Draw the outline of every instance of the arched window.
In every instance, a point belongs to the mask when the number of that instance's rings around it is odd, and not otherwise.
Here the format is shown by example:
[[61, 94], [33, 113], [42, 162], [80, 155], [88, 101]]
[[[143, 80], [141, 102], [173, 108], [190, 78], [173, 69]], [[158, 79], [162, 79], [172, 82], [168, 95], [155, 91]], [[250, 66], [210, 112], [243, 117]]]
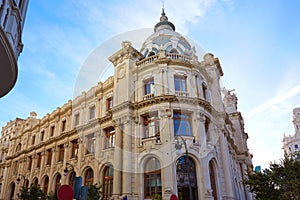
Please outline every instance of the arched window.
[[150, 53], [149, 51], [148, 57], [153, 56], [156, 54], [154, 53], [156, 52], [152, 51]]
[[59, 174], [58, 173], [55, 179], [55, 191], [57, 191], [57, 190], [61, 184], [61, 175]]
[[38, 179], [39, 178], [35, 177], [32, 182], [34, 185], [38, 185]]
[[49, 178], [47, 175], [44, 180], [43, 190], [46, 194], [47, 193], [49, 184]]
[[161, 169], [159, 160], [155, 158], [151, 158], [149, 159], [148, 159], [145, 165], [144, 182], [144, 190], [145, 198], [152, 198], [153, 195], [156, 194], [162, 195], [162, 191], [161, 174]]
[[26, 179], [24, 184], [27, 189], [29, 186], [29, 181], [30, 180]]
[[73, 170], [70, 174], [69, 179], [69, 185], [73, 187], [74, 187], [75, 179], [76, 174], [75, 173]]
[[110, 200], [112, 195], [113, 189], [113, 168], [111, 166], [107, 166], [104, 168], [103, 181], [103, 199], [106, 200]]
[[209, 99], [209, 95], [208, 97], [209, 93], [208, 95], [208, 89], [206, 83], [203, 82], [202, 85], [202, 94], [204, 99], [208, 101]]
[[84, 177], [85, 177], [84, 181], [84, 185], [86, 186], [90, 184], [93, 184], [93, 178], [94, 174], [93, 176], [93, 171], [90, 167], [89, 169], [87, 169]]
[[172, 54], [178, 54], [178, 51], [175, 49], [171, 49], [170, 52]]
[[213, 161], [211, 161], [210, 160], [209, 165], [210, 180], [211, 184], [212, 194], [214, 198], [214, 200], [217, 200], [218, 199], [217, 194], [217, 189], [216, 180], [215, 169], [213, 163]]
[[176, 162], [176, 174], [177, 182], [178, 196], [179, 200], [191, 199], [190, 198], [190, 190], [192, 190], [193, 199], [198, 199], [197, 188], [196, 169], [195, 164], [191, 158], [186, 159], [186, 156], [181, 156]]
[[22, 146], [20, 142], [17, 146], [16, 151], [17, 152], [21, 150], [21, 146]]
[[5, 28], [7, 23], [9, 12], [9, 8], [7, 8], [7, 9], [4, 20], [3, 25], [4, 29]]
[[13, 181], [10, 185], [9, 190], [10, 191], [9, 195], [9, 199], [12, 200], [14, 199], [15, 189], [15, 184]]

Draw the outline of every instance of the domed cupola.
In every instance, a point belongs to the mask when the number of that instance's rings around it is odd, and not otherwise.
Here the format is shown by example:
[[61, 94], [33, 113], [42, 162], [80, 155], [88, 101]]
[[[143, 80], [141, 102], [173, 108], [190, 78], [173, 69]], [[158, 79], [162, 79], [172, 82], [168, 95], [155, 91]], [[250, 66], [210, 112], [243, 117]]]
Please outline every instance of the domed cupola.
[[164, 9], [162, 9], [160, 20], [155, 26], [154, 28], [154, 32], [151, 36], [147, 38], [143, 44], [140, 52], [142, 53], [145, 58], [151, 56], [157, 55], [159, 51], [165, 51], [166, 54], [179, 54], [183, 55], [192, 56], [194, 52], [191, 46], [187, 40], [180, 34], [176, 32], [175, 31], [175, 27], [173, 23], [169, 21], [168, 22], [168, 18], [165, 13]]
[[160, 18], [160, 22], [157, 23], [154, 28], [154, 32], [159, 31], [161, 29], [168, 29], [174, 31], [175, 31], [175, 27], [173, 23], [169, 21], [168, 22], [168, 18], [165, 14], [164, 9], [162, 9], [161, 17]]

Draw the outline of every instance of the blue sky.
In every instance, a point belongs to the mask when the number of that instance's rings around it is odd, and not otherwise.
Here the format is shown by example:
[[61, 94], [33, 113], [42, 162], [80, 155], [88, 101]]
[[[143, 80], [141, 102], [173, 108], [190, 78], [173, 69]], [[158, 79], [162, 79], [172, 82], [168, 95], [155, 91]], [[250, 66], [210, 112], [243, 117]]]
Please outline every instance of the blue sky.
[[[176, 25], [176, 31], [191, 38], [206, 51], [212, 53], [219, 58], [224, 72], [222, 83], [228, 89], [235, 89], [239, 100], [238, 108], [242, 112], [245, 122], [245, 129], [249, 136], [248, 146], [253, 156], [253, 164], [267, 167], [269, 162], [283, 157], [282, 144], [283, 133], [292, 134], [294, 131], [292, 123], [292, 109], [300, 106], [300, 38], [299, 12], [300, 6], [300, 1], [268, 0], [263, 1], [243, 0], [190, 0], [186, 1], [176, 0], [165, 0], [165, 6], [167, 17]], [[146, 1], [130, 0], [119, 1], [113, 0], [88, 0], [52, 0], [50, 1], [30, 1], [23, 36], [24, 49], [19, 59], [19, 73], [17, 82], [13, 90], [7, 95], [0, 99], [0, 126], [4, 126], [9, 121], [17, 117], [26, 118], [31, 111], [36, 111], [40, 118], [73, 98], [75, 84], [87, 58], [91, 55], [96, 48], [104, 44], [108, 40], [119, 34], [137, 29], [153, 28], [161, 15], [161, 0]], [[113, 51], [117, 51], [121, 46], [117, 46]], [[140, 44], [134, 47], [140, 49]]]

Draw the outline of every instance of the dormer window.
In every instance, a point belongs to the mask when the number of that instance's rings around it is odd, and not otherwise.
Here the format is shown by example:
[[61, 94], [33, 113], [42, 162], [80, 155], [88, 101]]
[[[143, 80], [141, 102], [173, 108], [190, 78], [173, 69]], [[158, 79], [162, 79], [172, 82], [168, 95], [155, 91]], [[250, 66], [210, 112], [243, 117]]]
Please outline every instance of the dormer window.
[[150, 53], [149, 51], [148, 57], [153, 56], [156, 54], [154, 53], [156, 52], [152, 51]]
[[179, 54], [179, 52], [175, 49], [171, 49], [170, 52], [170, 54]]

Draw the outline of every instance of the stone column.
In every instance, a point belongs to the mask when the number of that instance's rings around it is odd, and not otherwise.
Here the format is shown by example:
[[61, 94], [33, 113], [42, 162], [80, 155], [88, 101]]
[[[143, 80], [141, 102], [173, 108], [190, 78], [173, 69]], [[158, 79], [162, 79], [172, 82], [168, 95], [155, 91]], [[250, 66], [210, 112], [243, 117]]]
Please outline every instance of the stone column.
[[[66, 167], [66, 164], [68, 160], [69, 156], [69, 146], [71, 146], [67, 143], [66, 143], [63, 145], [64, 149], [64, 150], [63, 167], [62, 165], [63, 169]], [[61, 183], [64, 184], [66, 184], [67, 180], [67, 176], [64, 176], [64, 174], [60, 174], [62, 175], [61, 179]]]
[[224, 134], [222, 134], [224, 133], [220, 134], [220, 138], [221, 156], [222, 161], [221, 163], [223, 164], [222, 169], [223, 167], [224, 180], [225, 190], [225, 194], [223, 195], [223, 199], [226, 200], [230, 200], [234, 199], [233, 186], [231, 172], [230, 162], [230, 158], [228, 146]]
[[131, 186], [132, 180], [132, 174], [135, 172], [132, 172], [133, 167], [132, 166], [132, 123], [130, 120], [132, 119], [128, 119], [128, 121], [124, 124], [123, 129], [123, 154], [123, 158], [122, 181], [122, 194], [125, 195], [130, 198], [130, 197], [132, 193], [132, 184]]
[[115, 126], [116, 134], [115, 140], [114, 159], [114, 166], [113, 187], [113, 199], [116, 200], [118, 199], [121, 194], [122, 178], [122, 155], [122, 135], [121, 124], [117, 124], [117, 126]]
[[84, 152], [83, 138], [79, 138], [78, 141], [78, 146], [79, 144], [78, 151], [78, 162], [81, 162], [83, 158]]
[[101, 143], [101, 137], [102, 139], [101, 134], [102, 136], [101, 131], [100, 129], [96, 131], [95, 134], [95, 139], [96, 137], [95, 142], [95, 157], [98, 161], [100, 158], [100, 154], [102, 146]]
[[205, 200], [214, 200], [214, 198], [212, 194], [212, 192], [210, 176], [209, 161], [208, 159], [204, 159], [202, 160], [203, 164], [202, 166], [203, 172], [203, 174], [204, 184], [201, 189], [202, 189], [201, 193], [204, 194]]

